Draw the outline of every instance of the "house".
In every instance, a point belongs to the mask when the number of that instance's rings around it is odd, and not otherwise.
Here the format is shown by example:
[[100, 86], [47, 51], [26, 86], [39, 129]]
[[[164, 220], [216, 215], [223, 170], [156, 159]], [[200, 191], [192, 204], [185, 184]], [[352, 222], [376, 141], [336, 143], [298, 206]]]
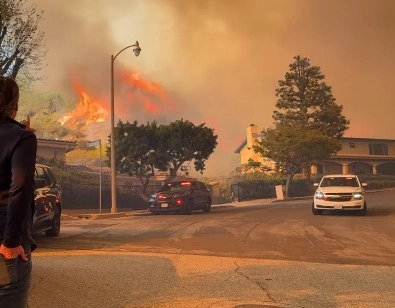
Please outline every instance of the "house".
[[75, 141], [65, 141], [49, 139], [41, 139], [37, 138], [37, 161], [53, 161], [61, 163], [65, 163], [66, 159], [65, 154], [75, 149], [77, 145]]
[[[360, 174], [370, 174], [375, 175], [379, 174], [390, 175], [395, 175], [395, 139], [389, 139], [361, 138], [355, 137], [342, 137], [340, 141], [342, 145], [342, 150], [322, 161], [322, 163], [311, 167], [311, 174], [345, 174], [349, 173]], [[247, 135], [245, 140], [238, 146], [234, 152], [240, 155], [240, 161], [241, 165], [248, 163], [249, 159], [261, 162], [267, 165], [268, 163], [259, 154], [254, 152], [253, 147], [262, 136], [259, 132], [256, 124], [251, 124], [247, 129]], [[275, 163], [269, 162], [273, 167]]]

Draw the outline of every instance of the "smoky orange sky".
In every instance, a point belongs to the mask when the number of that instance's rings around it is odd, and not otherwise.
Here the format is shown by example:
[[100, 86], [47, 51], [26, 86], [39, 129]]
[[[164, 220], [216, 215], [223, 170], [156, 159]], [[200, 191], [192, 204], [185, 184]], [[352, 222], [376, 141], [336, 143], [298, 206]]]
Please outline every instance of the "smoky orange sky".
[[[383, 138], [394, 138], [395, 125], [393, 109], [395, 101], [394, 80], [395, 60], [395, 1], [389, 0], [94, 0], [72, 0], [64, 1], [36, 0], [37, 6], [45, 12], [42, 27], [46, 34], [47, 66], [43, 73], [47, 78], [36, 84], [38, 88], [65, 94], [77, 104], [79, 98], [72, 85], [72, 75], [93, 96], [103, 98], [108, 107], [110, 98], [110, 56], [138, 40], [142, 49], [140, 56], [136, 58], [131, 50], [124, 51], [115, 61], [116, 83], [115, 109], [117, 119], [142, 122], [155, 120], [163, 124], [182, 118], [199, 124], [204, 122], [218, 134], [219, 145], [207, 162], [206, 176], [227, 175], [239, 165], [239, 156], [233, 152], [246, 136], [246, 127], [253, 122], [260, 129], [272, 126], [272, 113], [276, 102], [275, 89], [296, 55], [310, 58], [312, 65], [320, 66], [339, 105], [343, 105], [343, 113], [352, 123], [345, 136]], [[125, 104], [125, 95], [140, 95], [137, 88], [135, 94], [121, 87], [121, 73], [136, 70], [146, 79], [161, 86], [170, 99], [162, 112], [147, 112], [132, 104]], [[108, 121], [102, 129], [107, 135], [110, 129]]]

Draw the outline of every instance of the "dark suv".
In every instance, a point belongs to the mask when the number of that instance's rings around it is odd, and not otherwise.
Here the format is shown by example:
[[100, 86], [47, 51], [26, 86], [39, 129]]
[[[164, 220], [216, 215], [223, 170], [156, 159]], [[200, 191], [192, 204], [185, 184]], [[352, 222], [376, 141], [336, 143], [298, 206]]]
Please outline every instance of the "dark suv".
[[54, 237], [59, 235], [60, 229], [62, 205], [61, 206], [62, 194], [61, 187], [51, 168], [47, 166], [39, 164], [36, 164], [35, 181], [35, 196], [34, 198], [35, 204], [32, 233], [36, 233], [45, 232], [46, 235]]
[[149, 200], [149, 211], [154, 214], [158, 214], [162, 212], [182, 212], [188, 214], [192, 214], [192, 211], [201, 209], [205, 212], [210, 212], [211, 208], [211, 193], [207, 186], [202, 182], [194, 180], [185, 180], [181, 181], [173, 181], [162, 186], [160, 190], [151, 196]]

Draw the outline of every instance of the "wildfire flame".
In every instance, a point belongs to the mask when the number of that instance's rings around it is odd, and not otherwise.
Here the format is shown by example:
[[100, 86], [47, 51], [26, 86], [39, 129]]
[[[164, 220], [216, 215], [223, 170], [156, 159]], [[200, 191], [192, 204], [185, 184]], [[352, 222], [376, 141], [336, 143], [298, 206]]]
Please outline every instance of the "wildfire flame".
[[69, 125], [77, 125], [83, 123], [86, 125], [91, 123], [102, 122], [107, 118], [108, 112], [99, 101], [95, 100], [79, 85], [75, 83], [74, 86], [76, 90], [80, 96], [80, 100], [73, 111], [62, 117], [59, 121], [62, 126], [67, 123]]
[[169, 100], [168, 99], [168, 96], [162, 87], [156, 83], [152, 82], [142, 79], [137, 71], [133, 71], [132, 73], [128, 74], [122, 74], [122, 79], [127, 83], [134, 86], [136, 90], [137, 89], [142, 90], [165, 101]]
[[[121, 86], [127, 90], [123, 94], [123, 99], [117, 99], [116, 112], [121, 112], [125, 115], [125, 109], [131, 106], [134, 114], [140, 112], [152, 115], [156, 115], [168, 111], [174, 110], [173, 103], [164, 89], [159, 84], [141, 78], [137, 71], [132, 71], [131, 73], [123, 72], [120, 75]], [[87, 124], [101, 122], [105, 121], [109, 113], [108, 108], [99, 100], [94, 98], [77, 82], [73, 79], [73, 85], [76, 91], [80, 95], [80, 100], [74, 110], [62, 117], [59, 121], [61, 125], [71, 126], [80, 129], [86, 129]]]
[[[158, 84], [154, 82], [149, 81], [142, 78], [137, 71], [134, 71], [130, 73], [122, 73], [121, 78], [124, 82], [132, 87], [128, 92], [126, 96], [134, 102], [142, 103], [141, 104], [145, 111], [150, 114], [157, 114], [166, 111], [175, 109], [168, 95], [164, 89]], [[136, 90], [139, 94], [137, 99]]]

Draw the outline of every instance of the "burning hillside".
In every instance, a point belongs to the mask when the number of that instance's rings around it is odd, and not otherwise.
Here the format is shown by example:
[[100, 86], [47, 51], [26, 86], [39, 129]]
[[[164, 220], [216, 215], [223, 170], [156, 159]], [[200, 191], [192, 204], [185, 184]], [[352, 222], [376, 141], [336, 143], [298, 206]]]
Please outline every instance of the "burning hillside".
[[[119, 82], [116, 88], [118, 93], [115, 104], [115, 117], [123, 117], [125, 106], [135, 112], [141, 112], [150, 116], [166, 113], [173, 110], [174, 106], [166, 91], [158, 84], [142, 78], [136, 70], [130, 73], [124, 72], [120, 74]], [[59, 119], [60, 125], [74, 129], [86, 130], [89, 124], [102, 122], [107, 120], [110, 114], [110, 104], [106, 99], [96, 98], [95, 95], [91, 94], [82, 86], [74, 80], [73, 85], [75, 90], [79, 96], [79, 101], [73, 110]]]

